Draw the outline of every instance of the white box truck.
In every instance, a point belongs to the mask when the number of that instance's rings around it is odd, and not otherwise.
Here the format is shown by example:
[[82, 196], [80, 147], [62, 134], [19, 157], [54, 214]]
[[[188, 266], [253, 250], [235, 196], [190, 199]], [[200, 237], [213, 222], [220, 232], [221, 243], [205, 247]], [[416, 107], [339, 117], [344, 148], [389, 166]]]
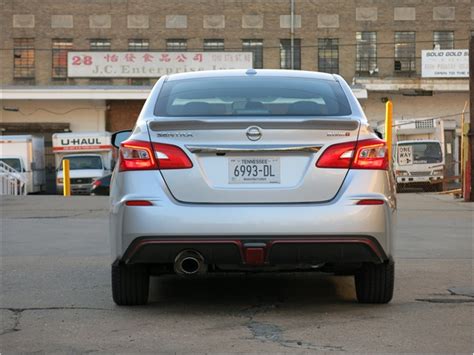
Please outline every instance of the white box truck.
[[445, 162], [443, 151], [440, 141], [436, 140], [412, 140], [400, 141], [395, 144], [394, 159], [393, 164], [397, 182], [397, 189], [402, 190], [406, 187], [421, 187], [425, 190], [430, 190], [441, 191], [444, 176]]
[[104, 176], [110, 173], [113, 167], [113, 148], [111, 144], [111, 134], [108, 132], [81, 132], [79, 133], [59, 133], [53, 134], [53, 151], [55, 155], [56, 173], [56, 189], [59, 194], [63, 194], [63, 176], [62, 163], [64, 159], [69, 160], [70, 164], [71, 194], [90, 194], [92, 184], [95, 180]]
[[0, 161], [9, 166], [17, 171], [19, 176], [26, 181], [26, 193], [34, 193], [44, 191], [45, 187], [45, 157], [44, 138], [39, 136], [29, 135], [16, 135], [8, 136], [0, 136]]

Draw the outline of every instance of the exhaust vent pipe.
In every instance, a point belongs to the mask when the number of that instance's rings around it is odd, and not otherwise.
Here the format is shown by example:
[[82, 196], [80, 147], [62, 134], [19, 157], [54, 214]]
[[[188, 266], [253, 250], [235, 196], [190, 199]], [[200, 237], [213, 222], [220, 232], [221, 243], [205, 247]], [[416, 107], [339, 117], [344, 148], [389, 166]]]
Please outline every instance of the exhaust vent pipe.
[[174, 265], [174, 269], [177, 274], [186, 276], [191, 275], [201, 274], [206, 272], [207, 266], [205, 263], [204, 258], [200, 253], [194, 250], [184, 250], [177, 255], [175, 259]]

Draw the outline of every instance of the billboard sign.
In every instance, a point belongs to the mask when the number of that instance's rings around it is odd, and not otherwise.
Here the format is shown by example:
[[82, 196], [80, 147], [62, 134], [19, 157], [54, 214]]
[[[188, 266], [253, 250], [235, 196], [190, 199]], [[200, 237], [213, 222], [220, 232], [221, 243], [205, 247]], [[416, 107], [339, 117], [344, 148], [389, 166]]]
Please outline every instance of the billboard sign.
[[422, 78], [469, 78], [469, 51], [466, 49], [460, 49], [458, 50], [422, 50]]
[[184, 72], [209, 70], [226, 69], [245, 69], [252, 68], [252, 52], [74, 52], [72, 51], [68, 53], [68, 76], [73, 77], [96, 78], [118, 78], [123, 77], [127, 78], [154, 77], [159, 77], [163, 75]]

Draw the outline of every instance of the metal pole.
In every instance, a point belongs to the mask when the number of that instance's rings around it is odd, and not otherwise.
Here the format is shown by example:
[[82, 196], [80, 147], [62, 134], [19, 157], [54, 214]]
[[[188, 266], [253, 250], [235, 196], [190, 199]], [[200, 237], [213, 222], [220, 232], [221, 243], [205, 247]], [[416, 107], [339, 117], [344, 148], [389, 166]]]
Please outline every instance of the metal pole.
[[69, 160], [65, 159], [63, 161], [63, 194], [66, 198], [66, 196], [70, 196], [70, 164]]
[[474, 201], [474, 166], [473, 162], [474, 152], [474, 38], [472, 35], [470, 39], [469, 62], [469, 70], [470, 74], [469, 78], [470, 86], [470, 108], [468, 132], [468, 137], [469, 147], [468, 151], [466, 168], [465, 173], [465, 181], [464, 200], [468, 202]]
[[392, 158], [392, 143], [393, 111], [393, 105], [392, 103], [389, 99], [386, 103], [385, 127], [385, 139], [387, 146], [387, 151], [389, 162], [390, 165]]
[[294, 24], [295, 0], [290, 0], [290, 48], [291, 46], [290, 53], [290, 60], [291, 68], [293, 71], [294, 67], [294, 28], [295, 24]]

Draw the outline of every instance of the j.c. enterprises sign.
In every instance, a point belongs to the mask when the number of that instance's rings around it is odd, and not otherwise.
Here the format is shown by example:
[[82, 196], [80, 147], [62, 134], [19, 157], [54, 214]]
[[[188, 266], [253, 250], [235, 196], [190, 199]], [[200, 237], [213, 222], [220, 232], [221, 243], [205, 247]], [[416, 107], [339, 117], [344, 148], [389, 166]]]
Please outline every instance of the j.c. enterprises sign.
[[183, 72], [224, 69], [245, 69], [252, 68], [252, 52], [68, 52], [68, 77], [83, 77], [87, 78], [94, 77], [124, 77], [128, 78], [149, 77], [159, 77], [163, 75]]
[[465, 78], [469, 77], [469, 51], [466, 49], [457, 49], [453, 50], [422, 50], [422, 77], [427, 78]]

